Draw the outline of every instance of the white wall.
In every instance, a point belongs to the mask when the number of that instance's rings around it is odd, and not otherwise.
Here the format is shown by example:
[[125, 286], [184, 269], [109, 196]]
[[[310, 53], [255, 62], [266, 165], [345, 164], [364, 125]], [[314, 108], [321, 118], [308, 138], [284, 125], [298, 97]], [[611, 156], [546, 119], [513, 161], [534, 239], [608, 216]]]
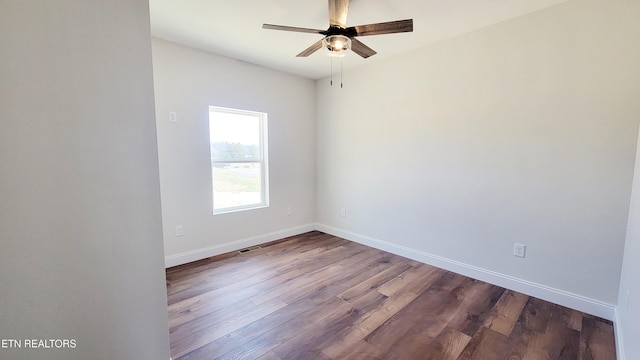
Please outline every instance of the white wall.
[[[190, 261], [310, 230], [315, 218], [315, 89], [313, 81], [178, 45], [159, 39], [153, 39], [153, 56], [160, 168], [160, 177], [165, 246], [168, 266]], [[259, 111], [268, 113], [270, 207], [261, 209], [216, 215], [212, 215], [212, 196], [208, 120], [208, 109], [210, 105]], [[177, 113], [178, 123], [169, 123], [168, 118], [169, 110]], [[176, 225], [183, 225], [184, 237], [175, 237]], [[286, 207], [292, 207], [294, 213], [290, 216], [286, 215]]]
[[[635, 171], [625, 246], [617, 312], [617, 336], [619, 349], [623, 349], [625, 357], [619, 359], [640, 359], [640, 343], [636, 340], [640, 339], [640, 224], [640, 147], [636, 155]], [[640, 117], [640, 113], [635, 116]]]
[[[574, 299], [582, 309], [610, 318], [617, 300], [640, 110], [638, 2], [624, 1], [575, 0], [382, 62], [344, 74], [345, 89], [328, 87], [328, 80], [318, 82], [318, 221], [328, 230], [434, 260], [493, 279], [501, 278], [509, 284], [522, 284], [521, 290], [537, 289], [576, 308], [567, 298]], [[526, 259], [512, 257], [514, 242], [527, 244]], [[346, 207], [347, 217], [340, 217], [341, 208]]]
[[26, 349], [0, 349], [1, 359], [169, 359], [169, 346], [164, 273], [148, 4], [146, 0], [116, 0], [107, 2], [67, 1], [2, 1], [0, 7], [0, 184], [0, 339], [75, 339], [76, 349]]

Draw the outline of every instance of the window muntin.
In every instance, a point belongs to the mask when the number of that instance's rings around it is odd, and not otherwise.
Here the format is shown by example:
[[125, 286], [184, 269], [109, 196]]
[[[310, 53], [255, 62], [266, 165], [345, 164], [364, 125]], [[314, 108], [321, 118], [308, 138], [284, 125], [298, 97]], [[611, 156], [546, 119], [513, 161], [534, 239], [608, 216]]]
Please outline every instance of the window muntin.
[[213, 194], [213, 213], [216, 214], [268, 206], [267, 122], [267, 113], [210, 106], [209, 113], [210, 145]]

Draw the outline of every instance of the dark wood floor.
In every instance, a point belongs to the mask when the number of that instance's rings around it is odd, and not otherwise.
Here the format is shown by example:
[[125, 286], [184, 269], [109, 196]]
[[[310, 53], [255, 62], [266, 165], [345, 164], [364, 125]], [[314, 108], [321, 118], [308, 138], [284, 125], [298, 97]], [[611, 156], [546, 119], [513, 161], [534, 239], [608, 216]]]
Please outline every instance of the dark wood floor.
[[437, 268], [318, 232], [312, 232], [269, 244], [247, 253], [236, 252], [168, 269], [167, 274], [171, 351], [174, 360], [219, 359], [305, 360], [310, 359], [511, 359], [596, 359], [611, 360], [616, 358], [612, 323], [608, 321]]

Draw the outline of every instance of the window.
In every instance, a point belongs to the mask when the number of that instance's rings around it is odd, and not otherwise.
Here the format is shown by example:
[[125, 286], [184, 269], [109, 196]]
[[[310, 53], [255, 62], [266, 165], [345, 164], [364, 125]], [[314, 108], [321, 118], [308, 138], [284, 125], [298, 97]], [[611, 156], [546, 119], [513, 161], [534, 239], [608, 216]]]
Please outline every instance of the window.
[[213, 213], [215, 214], [247, 209], [259, 208], [268, 206], [268, 176], [267, 153], [267, 114], [258, 112], [233, 109], [210, 106], [209, 112], [210, 143], [213, 191]]

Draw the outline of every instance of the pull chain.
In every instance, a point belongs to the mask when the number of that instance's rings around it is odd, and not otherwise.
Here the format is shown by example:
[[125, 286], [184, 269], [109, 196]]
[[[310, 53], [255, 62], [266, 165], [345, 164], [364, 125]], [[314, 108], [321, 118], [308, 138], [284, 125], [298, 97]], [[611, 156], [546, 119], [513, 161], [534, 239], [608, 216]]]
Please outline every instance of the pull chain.
[[[330, 73], [331, 71], [330, 80], [330, 86], [333, 86], [333, 57], [331, 57], [330, 62]], [[341, 58], [340, 67], [340, 87], [343, 88], [343, 61]]]
[[343, 87], [343, 80], [342, 82], [343, 74], [343, 61], [341, 58], [341, 63], [340, 78], [341, 83], [340, 85], [342, 89]]
[[333, 63], [333, 59], [331, 56], [330, 61], [330, 70], [331, 74], [330, 79], [330, 86], [334, 85], [333, 84], [333, 66], [332, 68]]

